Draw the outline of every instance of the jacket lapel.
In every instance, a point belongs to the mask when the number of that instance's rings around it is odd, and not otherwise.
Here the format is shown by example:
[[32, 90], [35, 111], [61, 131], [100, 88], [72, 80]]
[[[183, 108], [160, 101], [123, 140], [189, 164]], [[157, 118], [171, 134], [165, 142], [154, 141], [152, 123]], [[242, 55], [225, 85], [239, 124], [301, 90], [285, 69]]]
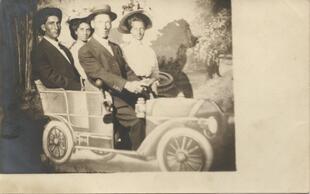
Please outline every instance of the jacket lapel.
[[70, 52], [66, 47], [61, 44], [59, 44], [59, 47], [63, 50], [70, 61], [70, 62], [73, 66], [74, 62], [73, 58]]
[[114, 58], [118, 65], [121, 73], [122, 75], [122, 77], [126, 77], [126, 70], [124, 62], [122, 61], [122, 57], [123, 57], [119, 51], [119, 47], [116, 46], [116, 45], [109, 42], [109, 44], [112, 49], [114, 56]]
[[94, 47], [96, 47], [96, 50], [100, 52], [100, 54], [104, 54], [107, 58], [108, 57], [109, 60], [112, 60], [113, 58], [113, 57], [109, 51], [98, 41], [94, 38], [92, 36], [91, 40], [89, 40]]
[[114, 55], [113, 57], [108, 50], [99, 42], [96, 39], [92, 38], [91, 38], [87, 44], [89, 43], [89, 45], [90, 49], [94, 52], [97, 57], [100, 58], [101, 62], [103, 66], [107, 67], [113, 71], [111, 72], [117, 73], [115, 74], [124, 76], [123, 75], [121, 68], [117, 60], [117, 55], [116, 57], [114, 49], [115, 48], [111, 47]]
[[[53, 50], [53, 52], [57, 53], [58, 56], [63, 58], [63, 60], [64, 60], [72, 65], [73, 65], [73, 59], [70, 55], [70, 54], [66, 52], [66, 49], [63, 49], [63, 50], [67, 56], [70, 61], [70, 62], [66, 59], [64, 55], [53, 45], [49, 42], [43, 38], [41, 41], [43, 42], [41, 43], [44, 43], [49, 50]], [[63, 47], [65, 46], [60, 45]]]

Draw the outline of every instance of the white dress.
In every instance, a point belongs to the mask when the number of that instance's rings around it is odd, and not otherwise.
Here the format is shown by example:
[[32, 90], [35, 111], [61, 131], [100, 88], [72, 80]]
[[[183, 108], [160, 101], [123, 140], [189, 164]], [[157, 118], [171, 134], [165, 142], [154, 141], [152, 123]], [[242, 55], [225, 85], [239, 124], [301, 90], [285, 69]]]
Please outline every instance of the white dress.
[[79, 61], [78, 54], [79, 49], [85, 44], [84, 42], [77, 40], [78, 41], [74, 42], [70, 49], [72, 56], [74, 60], [74, 65], [80, 75], [81, 78], [86, 80], [87, 78], [87, 76], [84, 70]]
[[81, 65], [79, 61], [78, 54], [79, 49], [85, 44], [84, 42], [77, 40], [77, 41], [73, 43], [73, 44], [70, 48], [71, 53], [74, 60], [74, 65], [78, 72], [80, 76], [81, 82], [85, 90], [90, 91], [99, 91], [99, 89], [94, 86], [89, 82], [86, 74], [85, 71]]

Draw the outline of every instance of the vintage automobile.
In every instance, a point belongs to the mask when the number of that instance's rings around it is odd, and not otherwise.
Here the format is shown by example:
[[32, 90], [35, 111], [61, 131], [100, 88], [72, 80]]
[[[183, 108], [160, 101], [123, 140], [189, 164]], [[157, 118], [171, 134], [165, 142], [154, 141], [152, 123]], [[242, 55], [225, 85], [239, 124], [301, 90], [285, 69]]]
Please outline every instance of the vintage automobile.
[[43, 107], [44, 114], [49, 117], [49, 121], [45, 127], [43, 134], [43, 150], [47, 157], [52, 161], [58, 164], [63, 163], [70, 159], [71, 154], [77, 150], [83, 149], [87, 149], [102, 155], [109, 153], [123, 154], [143, 160], [157, 160], [162, 171], [208, 171], [211, 167], [216, 155], [216, 151], [224, 143], [223, 136], [227, 127], [228, 116], [224, 114], [216, 103], [210, 100], [204, 99], [190, 99], [182, 97], [170, 98], [156, 98], [148, 100], [144, 103], [140, 104], [139, 110], [135, 110], [139, 116], [145, 117], [146, 121], [146, 137], [140, 146], [136, 151], [115, 149], [115, 143], [116, 139], [112, 122], [105, 119], [106, 115], [111, 115], [103, 92], [97, 91], [71, 91], [60, 89], [50, 89], [46, 88], [37, 80], [36, 85], [39, 92]]

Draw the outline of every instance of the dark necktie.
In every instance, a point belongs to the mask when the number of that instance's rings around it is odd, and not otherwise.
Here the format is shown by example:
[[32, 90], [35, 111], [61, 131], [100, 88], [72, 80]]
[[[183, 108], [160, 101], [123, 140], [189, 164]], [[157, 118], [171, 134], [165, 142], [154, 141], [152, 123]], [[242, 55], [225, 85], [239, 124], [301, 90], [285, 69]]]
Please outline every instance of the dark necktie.
[[59, 48], [65, 53], [66, 57], [69, 61], [72, 65], [73, 63], [73, 62], [64, 48], [64, 46], [62, 44], [58, 43]]

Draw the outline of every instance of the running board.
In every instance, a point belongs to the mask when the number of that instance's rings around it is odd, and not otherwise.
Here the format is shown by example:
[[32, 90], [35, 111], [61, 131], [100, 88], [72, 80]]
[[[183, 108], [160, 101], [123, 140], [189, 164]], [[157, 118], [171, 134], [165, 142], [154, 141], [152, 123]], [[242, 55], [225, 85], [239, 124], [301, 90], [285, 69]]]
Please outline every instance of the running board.
[[122, 154], [123, 155], [127, 155], [127, 156], [139, 159], [144, 160], [146, 161], [154, 159], [152, 157], [148, 157], [140, 155], [137, 151], [122, 150], [107, 148], [92, 147], [88, 146], [74, 146], [74, 148], [79, 149], [83, 149], [99, 151], [114, 153]]

